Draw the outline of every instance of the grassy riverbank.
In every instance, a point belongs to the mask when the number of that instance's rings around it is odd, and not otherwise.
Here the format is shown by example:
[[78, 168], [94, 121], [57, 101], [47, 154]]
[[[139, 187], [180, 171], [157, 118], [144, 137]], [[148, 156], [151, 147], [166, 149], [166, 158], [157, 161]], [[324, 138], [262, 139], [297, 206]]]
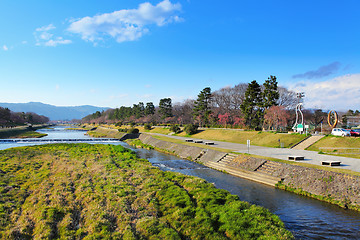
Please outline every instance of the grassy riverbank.
[[[183, 132], [176, 134], [176, 136], [189, 137], [218, 141], [230, 142], [235, 143], [246, 144], [249, 139], [252, 145], [260, 146], [271, 147], [277, 148], [282, 146], [286, 148], [290, 147], [304, 139], [307, 136], [299, 134], [278, 133], [274, 132], [250, 131], [243, 131], [236, 129], [201, 129], [197, 133], [190, 136]], [[142, 127], [137, 127], [141, 132], [150, 133], [158, 133], [167, 135], [171, 132], [168, 127], [154, 127], [150, 130], [146, 130]]]
[[138, 159], [134, 153], [120, 146], [80, 144], [53, 144], [39, 146], [16, 148], [0, 151], [0, 238], [23, 239], [83, 239], [235, 239], [288, 239], [292, 237], [278, 217], [263, 208], [239, 201], [237, 196], [231, 195], [227, 191], [218, 189], [201, 179], [170, 172], [164, 172], [154, 167], [146, 160]]
[[46, 136], [48, 135], [46, 134], [39, 133], [34, 131], [38, 129], [39, 128], [31, 128], [31, 129], [27, 127], [15, 127], [17, 128], [0, 129], [0, 139], [13, 138], [40, 138]]

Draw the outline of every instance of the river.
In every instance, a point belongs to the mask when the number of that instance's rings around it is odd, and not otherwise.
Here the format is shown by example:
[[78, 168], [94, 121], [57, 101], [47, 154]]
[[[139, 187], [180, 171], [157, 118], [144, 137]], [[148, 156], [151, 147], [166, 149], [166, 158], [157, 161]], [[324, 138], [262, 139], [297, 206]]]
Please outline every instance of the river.
[[[219, 188], [225, 189], [233, 194], [238, 195], [241, 200], [262, 206], [268, 209], [273, 213], [279, 216], [285, 224], [286, 228], [292, 232], [297, 239], [360, 239], [360, 213], [352, 210], [345, 210], [336, 206], [306, 197], [301, 196], [258, 183], [236, 177], [211, 169], [199, 164], [170, 155], [161, 153], [154, 150], [136, 149], [123, 142], [115, 143], [133, 149], [139, 157], [147, 159], [154, 165], [165, 171], [174, 171], [189, 175], [200, 177], [212, 183]], [[81, 131], [64, 130], [64, 127], [56, 127], [53, 129], [42, 129], [37, 131], [49, 134], [44, 138], [51, 139], [72, 139], [90, 138]], [[0, 145], [0, 150], [8, 148], [33, 144], [18, 143], [14, 144], [5, 143]]]

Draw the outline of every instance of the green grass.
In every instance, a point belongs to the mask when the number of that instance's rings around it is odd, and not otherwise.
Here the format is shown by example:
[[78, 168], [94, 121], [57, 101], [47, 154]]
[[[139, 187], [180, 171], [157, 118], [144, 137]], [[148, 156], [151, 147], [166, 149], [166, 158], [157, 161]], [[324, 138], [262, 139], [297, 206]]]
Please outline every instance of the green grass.
[[[315, 151], [322, 152], [320, 153], [326, 154], [356, 158], [360, 158], [360, 153], [358, 149], [360, 149], [360, 138], [350, 137], [342, 137], [329, 135], [319, 140], [319, 141], [312, 145], [308, 148], [305, 150]], [[330, 149], [319, 149], [323, 147], [328, 148], [332, 148]], [[343, 149], [346, 148], [357, 148], [356, 150], [354, 149]]]
[[176, 139], [164, 136], [154, 135], [152, 135], [153, 138], [164, 141], [169, 142], [185, 145], [189, 146], [200, 147], [202, 148], [215, 150], [217, 151], [229, 153], [233, 151], [232, 150], [220, 148], [214, 147], [212, 147], [208, 145], [201, 145], [194, 143], [188, 142], [184, 142], [184, 140]]
[[243, 131], [228, 129], [207, 129], [203, 130], [199, 130], [199, 132], [195, 134], [190, 136], [183, 132], [176, 136], [188, 137], [192, 137], [202, 139], [222, 141], [235, 143], [246, 144], [249, 139], [252, 145], [270, 147], [280, 147], [281, 142], [285, 148], [289, 147], [300, 141], [306, 137], [305, 135], [295, 134], [287, 134], [270, 132], [252, 131]]
[[36, 132], [32, 130], [28, 130], [27, 128], [16, 128], [14, 129], [8, 129], [0, 131], [0, 139], [2, 138], [6, 139], [7, 138], [40, 138], [48, 135]]
[[116, 129], [110, 129], [102, 127], [97, 127], [97, 129], [93, 131], [89, 131], [86, 133], [90, 136], [95, 137], [104, 137], [113, 138], [117, 138], [119, 139], [125, 135], [125, 133], [121, 132], [120, 132]]
[[74, 144], [53, 144], [9, 149], [0, 152], [0, 239], [7, 239], [289, 239], [294, 238], [277, 216], [265, 209], [248, 203], [239, 201], [238, 197], [215, 187], [202, 179], [171, 172], [164, 172], [153, 166], [146, 160], [137, 158], [134, 152], [120, 146], [108, 145]]

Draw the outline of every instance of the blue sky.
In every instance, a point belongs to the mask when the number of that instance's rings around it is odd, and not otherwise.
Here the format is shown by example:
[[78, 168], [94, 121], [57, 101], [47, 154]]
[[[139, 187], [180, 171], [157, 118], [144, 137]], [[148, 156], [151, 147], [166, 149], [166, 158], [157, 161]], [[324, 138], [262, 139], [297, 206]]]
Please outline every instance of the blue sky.
[[150, 1], [126, 0], [76, 0], [49, 1], [1, 0], [0, 5], [0, 102], [21, 102], [38, 101], [60, 106], [91, 105], [112, 107], [129, 106], [140, 101], [158, 103], [160, 98], [171, 97], [175, 102], [194, 97], [205, 87], [210, 87], [214, 90], [256, 80], [261, 84], [270, 75], [277, 76], [279, 84], [295, 91], [305, 91], [305, 107], [319, 107], [327, 109], [360, 109], [360, 23], [358, 11], [360, 6], [358, 1], [331, 1], [227, 0], [222, 1], [166, 0]]

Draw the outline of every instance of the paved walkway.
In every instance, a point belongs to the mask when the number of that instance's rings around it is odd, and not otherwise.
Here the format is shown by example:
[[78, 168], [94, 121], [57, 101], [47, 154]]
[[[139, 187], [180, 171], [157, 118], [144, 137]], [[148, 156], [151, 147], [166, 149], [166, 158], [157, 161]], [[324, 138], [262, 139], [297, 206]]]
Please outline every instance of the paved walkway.
[[[322, 161], [341, 161], [341, 166], [330, 168], [338, 168], [347, 169], [355, 171], [360, 172], [360, 159], [344, 157], [330, 155], [320, 154], [314, 151], [301, 150], [284, 148], [274, 148], [255, 146], [250, 146], [249, 153], [256, 155], [270, 157], [284, 160], [288, 160], [288, 156], [293, 156], [291, 155], [299, 156], [303, 156], [306, 158], [302, 162], [311, 164], [320, 165]], [[219, 141], [208, 140], [200, 139], [204, 141], [214, 142], [214, 147], [231, 150], [235, 152], [244, 153], [248, 153], [247, 145], [243, 144], [225, 142]], [[150, 133], [153, 135], [158, 135], [181, 140], [190, 139], [200, 140], [195, 138], [183, 137], [167, 135], [154, 133]], [[203, 146], [204, 144], [199, 143], [199, 147]], [[145, 134], [150, 134], [149, 132]]]

